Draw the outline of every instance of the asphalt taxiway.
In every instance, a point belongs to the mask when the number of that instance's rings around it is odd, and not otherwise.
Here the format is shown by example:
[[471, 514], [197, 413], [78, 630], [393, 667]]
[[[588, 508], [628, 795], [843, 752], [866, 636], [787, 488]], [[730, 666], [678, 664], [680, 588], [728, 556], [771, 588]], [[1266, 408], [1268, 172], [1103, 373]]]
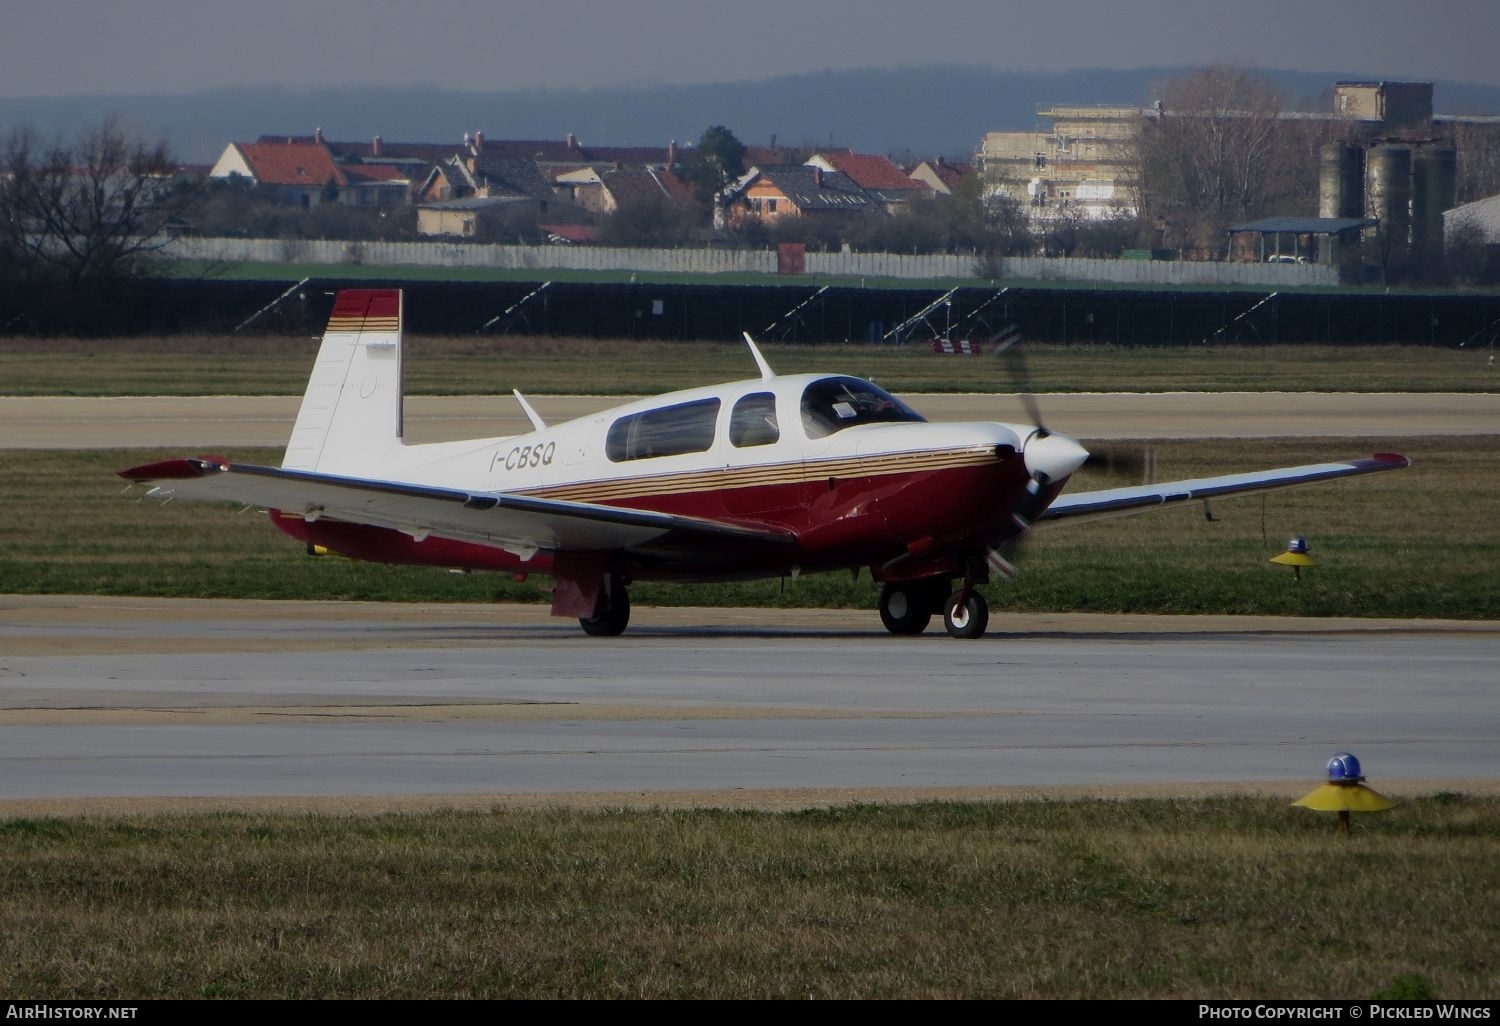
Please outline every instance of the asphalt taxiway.
[[601, 803], [653, 801], [776, 804], [924, 796], [1169, 793], [1177, 789], [1298, 791], [1312, 785], [1332, 752], [1354, 750], [1377, 785], [1393, 791], [1500, 788], [1500, 707], [1493, 690], [1500, 661], [1500, 624], [1197, 617], [1021, 616], [1004, 620], [981, 642], [955, 642], [938, 631], [913, 640], [886, 636], [871, 612], [641, 609], [625, 638], [592, 639], [532, 606], [472, 607], [0, 596], [0, 812], [127, 808], [142, 800], [340, 799], [378, 806], [593, 795]]

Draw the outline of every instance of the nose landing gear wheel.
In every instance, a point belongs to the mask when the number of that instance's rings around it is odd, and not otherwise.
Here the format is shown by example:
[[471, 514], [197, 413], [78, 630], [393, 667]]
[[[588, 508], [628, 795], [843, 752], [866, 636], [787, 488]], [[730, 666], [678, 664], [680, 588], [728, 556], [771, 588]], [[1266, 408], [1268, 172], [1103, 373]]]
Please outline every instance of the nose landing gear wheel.
[[951, 594], [944, 604], [944, 620], [947, 631], [953, 638], [968, 639], [980, 638], [986, 631], [989, 615], [987, 601], [978, 591], [970, 590], [966, 597], [961, 589]]

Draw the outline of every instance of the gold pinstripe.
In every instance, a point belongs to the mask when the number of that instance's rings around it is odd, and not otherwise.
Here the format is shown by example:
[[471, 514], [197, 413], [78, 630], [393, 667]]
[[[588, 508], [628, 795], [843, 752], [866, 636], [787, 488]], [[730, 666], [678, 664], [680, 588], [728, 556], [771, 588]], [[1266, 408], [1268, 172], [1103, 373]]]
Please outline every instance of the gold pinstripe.
[[751, 487], [796, 484], [833, 478], [877, 477], [906, 473], [952, 469], [993, 463], [996, 458], [993, 447], [914, 452], [824, 460], [805, 464], [797, 462], [742, 468], [716, 469], [654, 476], [601, 480], [520, 490], [520, 494], [576, 502], [605, 503], [620, 499], [682, 494], [706, 489], [727, 490]]
[[334, 317], [329, 320], [327, 332], [386, 332], [399, 330], [399, 319], [393, 316], [387, 317], [368, 318], [362, 317]]

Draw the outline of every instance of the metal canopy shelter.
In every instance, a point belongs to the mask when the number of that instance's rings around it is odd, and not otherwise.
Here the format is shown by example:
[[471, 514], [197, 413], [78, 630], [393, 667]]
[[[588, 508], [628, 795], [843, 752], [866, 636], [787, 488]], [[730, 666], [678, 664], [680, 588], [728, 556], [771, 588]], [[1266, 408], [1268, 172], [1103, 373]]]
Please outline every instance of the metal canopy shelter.
[[[1235, 236], [1241, 234], [1259, 235], [1258, 252], [1261, 261], [1284, 256], [1294, 259], [1302, 257], [1311, 261], [1313, 254], [1301, 252], [1301, 237], [1306, 236], [1314, 238], [1322, 237], [1327, 241], [1318, 247], [1318, 262], [1330, 264], [1336, 262], [1337, 242], [1357, 242], [1357, 232], [1378, 225], [1378, 220], [1370, 218], [1279, 217], [1272, 217], [1232, 226], [1228, 230], [1230, 252], [1234, 249]], [[1292, 235], [1292, 252], [1284, 255], [1281, 246], [1282, 235]], [[1267, 253], [1267, 236], [1272, 238], [1272, 251]]]

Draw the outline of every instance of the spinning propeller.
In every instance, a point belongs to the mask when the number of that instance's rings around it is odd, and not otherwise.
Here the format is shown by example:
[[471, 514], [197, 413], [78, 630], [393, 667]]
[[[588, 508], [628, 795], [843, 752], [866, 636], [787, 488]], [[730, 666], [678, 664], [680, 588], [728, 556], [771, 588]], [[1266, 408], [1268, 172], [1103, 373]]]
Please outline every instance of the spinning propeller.
[[1010, 517], [1017, 532], [986, 552], [986, 560], [992, 569], [1006, 577], [1015, 577], [1021, 541], [1045, 509], [1044, 488], [1053, 482], [1069, 476], [1090, 458], [1090, 454], [1076, 441], [1065, 436], [1053, 434], [1045, 425], [1038, 402], [1032, 388], [1023, 353], [1017, 344], [1022, 337], [1016, 332], [995, 351], [1006, 360], [1009, 375], [1017, 387], [1017, 393], [1033, 427], [1023, 440], [1021, 453], [1029, 479], [1024, 494]]
[[[1034, 391], [1023, 351], [1018, 344], [1023, 338], [1018, 331], [1006, 333], [1003, 342], [993, 351], [1005, 359], [1008, 375], [1016, 387], [1016, 392], [1035, 431], [1027, 438], [1045, 438], [1051, 435], [1043, 420], [1039, 402]], [[1145, 447], [1137, 449], [1114, 446], [1106, 446], [1089, 453], [1084, 466], [1111, 474], [1129, 475], [1141, 478], [1142, 483], [1148, 483], [1153, 462], [1151, 454]], [[1028, 459], [1028, 470], [1033, 468]]]

